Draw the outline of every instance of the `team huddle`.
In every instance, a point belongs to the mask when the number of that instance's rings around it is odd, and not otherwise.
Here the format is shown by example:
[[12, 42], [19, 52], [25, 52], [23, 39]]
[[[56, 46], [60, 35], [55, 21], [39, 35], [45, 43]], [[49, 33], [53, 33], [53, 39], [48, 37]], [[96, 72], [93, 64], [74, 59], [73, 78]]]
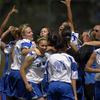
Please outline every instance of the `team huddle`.
[[[0, 30], [2, 34], [0, 34], [1, 35], [0, 40], [0, 47], [5, 56], [5, 64], [3, 74], [1, 78], [0, 79], [0, 96], [2, 100], [57, 100], [100, 100], [100, 24], [96, 25], [91, 29], [83, 32], [81, 38], [82, 36], [82, 41], [79, 37], [79, 34], [75, 32], [71, 15], [70, 13], [68, 19], [69, 18], [68, 22], [63, 22], [59, 27], [57, 32], [52, 31], [47, 27], [43, 27], [40, 32], [39, 36], [35, 41], [34, 38], [34, 34], [32, 29], [30, 25], [28, 24], [23, 24], [18, 27], [10, 26], [3, 34], [1, 28]], [[14, 39], [14, 40], [6, 44], [4, 41], [4, 37], [8, 35], [10, 32]], [[65, 0], [64, 4], [66, 4], [67, 8], [70, 9], [70, 4], [71, 0]], [[67, 12], [71, 13], [70, 10]], [[15, 8], [12, 9], [15, 10]]]

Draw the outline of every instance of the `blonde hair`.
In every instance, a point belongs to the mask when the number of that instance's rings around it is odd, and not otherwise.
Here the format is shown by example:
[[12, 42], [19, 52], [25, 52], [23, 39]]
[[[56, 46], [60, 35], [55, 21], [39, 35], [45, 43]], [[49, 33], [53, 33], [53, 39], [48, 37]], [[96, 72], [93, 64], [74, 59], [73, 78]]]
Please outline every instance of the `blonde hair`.
[[24, 34], [25, 33], [25, 29], [28, 27], [30, 27], [29, 24], [22, 24], [24, 25], [20, 25], [19, 29], [21, 34]]
[[37, 43], [38, 45], [41, 40], [46, 40], [47, 42], [47, 38], [42, 36], [43, 37], [39, 37], [37, 40]]

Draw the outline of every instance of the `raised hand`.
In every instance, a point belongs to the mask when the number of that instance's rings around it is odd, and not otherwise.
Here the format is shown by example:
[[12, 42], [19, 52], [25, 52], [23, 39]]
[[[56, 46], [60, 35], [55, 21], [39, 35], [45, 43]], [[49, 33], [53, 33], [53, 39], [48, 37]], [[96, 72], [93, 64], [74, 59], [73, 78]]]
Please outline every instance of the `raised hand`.
[[70, 5], [71, 1], [72, 0], [62, 0], [61, 2], [67, 6]]
[[6, 35], [7, 37], [7, 33], [8, 35], [11, 31], [11, 34], [14, 29], [14, 26], [9, 26], [9, 27], [1, 36], [1, 40], [5, 38]]
[[9, 26], [8, 30], [11, 32], [14, 28], [14, 26]]
[[60, 2], [66, 5], [66, 4], [65, 0], [61, 0]]
[[10, 14], [14, 13], [18, 13], [18, 10], [17, 10], [15, 5], [14, 5], [10, 12]]
[[13, 13], [18, 13], [18, 10], [17, 10], [15, 5], [14, 5], [10, 12], [9, 12], [3, 22], [0, 27], [0, 37], [3, 32], [4, 28], [6, 25], [10, 17]]

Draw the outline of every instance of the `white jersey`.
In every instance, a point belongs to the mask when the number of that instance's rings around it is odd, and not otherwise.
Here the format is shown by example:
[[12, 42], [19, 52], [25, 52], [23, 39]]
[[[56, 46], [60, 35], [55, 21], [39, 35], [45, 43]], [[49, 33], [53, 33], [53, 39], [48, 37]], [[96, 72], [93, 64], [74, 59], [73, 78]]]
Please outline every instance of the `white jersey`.
[[10, 54], [12, 50], [13, 46], [14, 48], [15, 42], [16, 41], [10, 41], [6, 46], [4, 49], [4, 53], [6, 54]]
[[26, 77], [29, 82], [39, 83], [40, 82], [43, 80], [45, 71], [45, 67], [46, 57], [44, 56], [37, 56], [37, 54], [33, 51], [29, 53], [28, 54], [26, 57], [30, 56], [34, 58], [32, 59], [36, 59], [34, 60], [33, 61], [31, 65], [27, 70], [27, 72]]
[[34, 45], [33, 45], [31, 41], [27, 39], [21, 39], [23, 40], [18, 40], [15, 45], [14, 48], [14, 52], [13, 63], [11, 65], [11, 69], [16, 70], [20, 70], [20, 68], [24, 59], [24, 56], [22, 54], [22, 49], [25, 48], [32, 48], [36, 46]]
[[59, 81], [71, 83], [71, 79], [77, 79], [78, 77], [77, 65], [73, 57], [65, 53], [55, 53], [57, 54], [52, 54], [48, 59], [46, 63], [48, 73], [49, 81]]
[[[96, 67], [99, 68], [100, 68], [100, 48], [93, 51], [96, 53]], [[95, 78], [96, 81], [100, 81], [100, 73], [96, 73]]]
[[79, 41], [78, 37], [79, 39], [79, 34], [74, 32], [72, 32], [71, 37], [71, 42], [75, 44], [76, 45], [78, 45], [78, 39]]

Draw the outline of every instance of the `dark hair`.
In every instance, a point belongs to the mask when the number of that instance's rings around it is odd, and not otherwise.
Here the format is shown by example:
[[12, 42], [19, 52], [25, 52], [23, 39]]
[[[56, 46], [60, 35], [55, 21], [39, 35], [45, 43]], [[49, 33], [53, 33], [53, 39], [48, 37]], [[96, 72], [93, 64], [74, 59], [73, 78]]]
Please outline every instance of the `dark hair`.
[[62, 33], [59, 33], [62, 38], [63, 42], [66, 46], [67, 48], [69, 41], [70, 43], [71, 37], [71, 27], [67, 25], [65, 25], [62, 31], [60, 32]]
[[53, 34], [50, 33], [48, 37], [48, 41], [50, 44], [50, 45], [55, 47], [55, 49], [61, 49], [65, 47], [65, 44], [64, 44], [62, 39], [60, 35], [56, 33], [51, 33]]

